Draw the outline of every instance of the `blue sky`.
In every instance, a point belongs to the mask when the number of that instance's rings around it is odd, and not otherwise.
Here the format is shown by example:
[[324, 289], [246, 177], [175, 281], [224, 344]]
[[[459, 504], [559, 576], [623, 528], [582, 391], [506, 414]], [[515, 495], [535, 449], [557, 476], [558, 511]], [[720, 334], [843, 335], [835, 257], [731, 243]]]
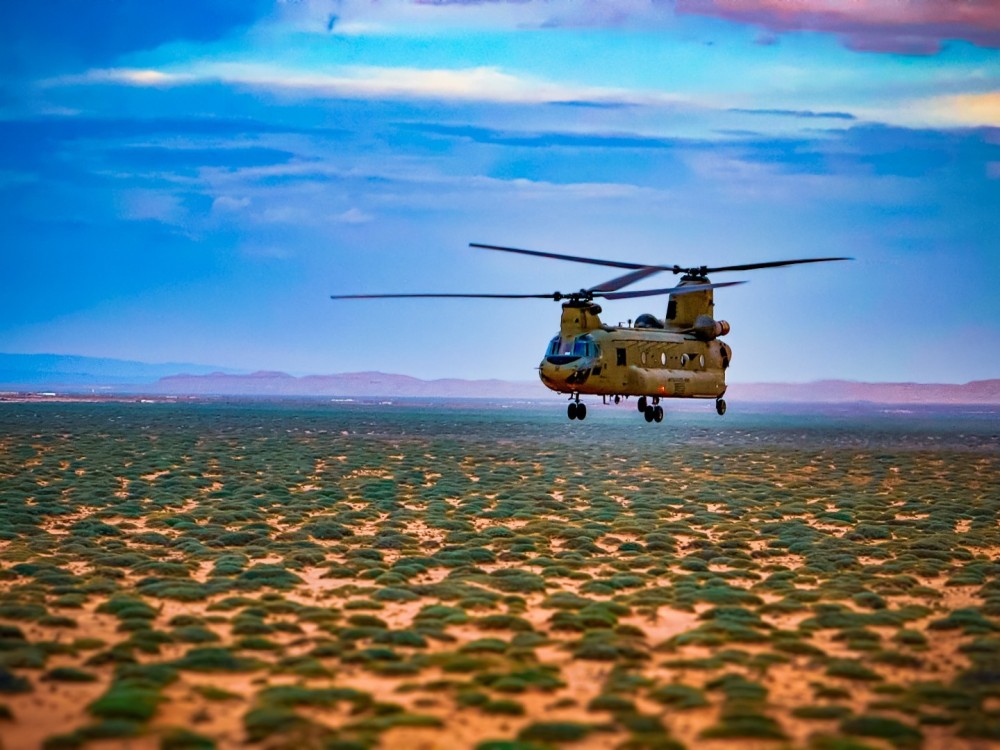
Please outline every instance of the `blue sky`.
[[[427, 291], [546, 292], [591, 286], [611, 275], [597, 268], [470, 250], [470, 240], [659, 264], [715, 264], [829, 255], [854, 255], [854, 262], [716, 276], [751, 283], [717, 293], [717, 314], [733, 324], [731, 381], [849, 379], [961, 382], [1000, 375], [1000, 9], [993, 2], [931, 3], [920, 0], [630, 0], [297, 2], [49, 0], [0, 4], [0, 182], [4, 292], [0, 298], [0, 352], [63, 353], [311, 373], [377, 370], [432, 377], [532, 379], [545, 344], [558, 327], [558, 305], [544, 301], [330, 301], [330, 293]], [[605, 319], [615, 323], [665, 306], [656, 298], [605, 303]]]

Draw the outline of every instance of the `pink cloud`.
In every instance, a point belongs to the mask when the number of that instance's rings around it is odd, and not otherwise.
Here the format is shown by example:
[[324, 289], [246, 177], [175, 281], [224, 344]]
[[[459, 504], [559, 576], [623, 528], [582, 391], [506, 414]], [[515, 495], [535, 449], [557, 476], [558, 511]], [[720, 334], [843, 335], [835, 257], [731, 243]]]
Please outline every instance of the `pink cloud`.
[[676, 13], [714, 16], [759, 26], [773, 32], [812, 31], [837, 34], [848, 48], [867, 51], [928, 55], [938, 52], [943, 41], [954, 39], [965, 40], [984, 47], [1000, 47], [1000, 1], [996, 0], [676, 0]]

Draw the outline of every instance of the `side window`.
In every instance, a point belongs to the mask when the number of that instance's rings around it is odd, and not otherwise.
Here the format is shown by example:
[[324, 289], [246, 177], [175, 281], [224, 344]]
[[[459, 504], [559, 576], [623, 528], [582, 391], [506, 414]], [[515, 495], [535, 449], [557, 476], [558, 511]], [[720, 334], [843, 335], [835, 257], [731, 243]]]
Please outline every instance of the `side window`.
[[626, 348], [616, 348], [616, 361], [617, 365], [622, 366], [626, 365]]

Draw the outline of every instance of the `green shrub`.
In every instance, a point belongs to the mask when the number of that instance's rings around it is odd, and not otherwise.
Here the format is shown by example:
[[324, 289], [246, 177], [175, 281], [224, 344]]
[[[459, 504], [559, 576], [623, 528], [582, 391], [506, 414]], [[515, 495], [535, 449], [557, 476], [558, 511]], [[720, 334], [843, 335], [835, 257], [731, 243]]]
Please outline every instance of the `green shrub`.
[[532, 723], [520, 730], [518, 740], [546, 742], [568, 742], [580, 740], [587, 736], [593, 729], [590, 725], [567, 721], [555, 721], [551, 722], [540, 722]]
[[841, 725], [841, 731], [847, 734], [885, 739], [898, 748], [919, 748], [923, 740], [923, 735], [920, 730], [892, 718], [870, 715], [864, 715], [844, 720]]

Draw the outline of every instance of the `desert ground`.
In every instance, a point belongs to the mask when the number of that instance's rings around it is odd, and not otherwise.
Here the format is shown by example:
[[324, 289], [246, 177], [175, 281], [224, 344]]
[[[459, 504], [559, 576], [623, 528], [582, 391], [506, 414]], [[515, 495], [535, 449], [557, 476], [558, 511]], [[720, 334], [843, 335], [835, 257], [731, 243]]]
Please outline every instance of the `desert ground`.
[[648, 425], [629, 407], [593, 409], [586, 423], [568, 422], [556, 408], [330, 404], [0, 403], [0, 740], [3, 748], [329, 748], [528, 750], [781, 749], [825, 750], [991, 748], [1000, 743], [1000, 411], [883, 409], [739, 413], [670, 412], [662, 425]]

